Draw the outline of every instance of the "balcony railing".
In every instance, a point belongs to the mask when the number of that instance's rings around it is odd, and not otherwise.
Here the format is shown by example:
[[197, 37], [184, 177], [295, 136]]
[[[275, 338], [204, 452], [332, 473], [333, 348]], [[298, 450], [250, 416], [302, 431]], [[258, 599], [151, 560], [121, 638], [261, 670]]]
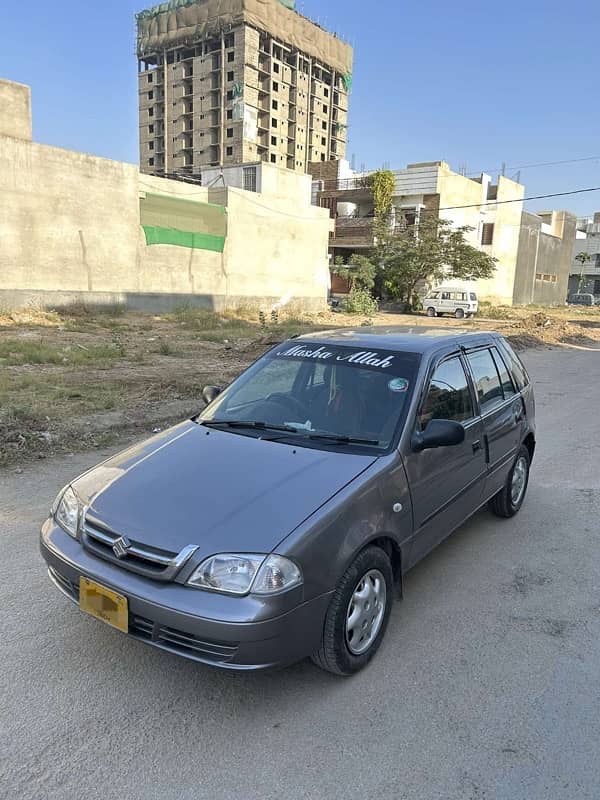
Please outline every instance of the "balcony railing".
[[371, 182], [370, 177], [364, 176], [355, 176], [350, 178], [342, 179], [326, 180], [322, 181], [323, 185], [322, 191], [326, 192], [341, 191], [349, 191], [356, 190], [371, 191]]

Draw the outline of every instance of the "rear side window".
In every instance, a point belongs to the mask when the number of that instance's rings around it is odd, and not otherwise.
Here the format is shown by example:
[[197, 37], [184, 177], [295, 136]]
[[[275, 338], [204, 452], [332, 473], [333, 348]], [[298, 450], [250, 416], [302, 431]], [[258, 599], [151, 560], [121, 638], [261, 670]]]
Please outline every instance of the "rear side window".
[[472, 292], [470, 292], [469, 295], [471, 301], [475, 301], [477, 300], [477, 296], [476, 293]]
[[494, 347], [491, 351], [499, 374], [502, 388], [505, 399], [515, 394], [515, 391], [511, 377], [507, 368], [497, 349]]
[[519, 391], [529, 384], [529, 377], [521, 361], [514, 351], [511, 346], [506, 340], [502, 339], [499, 343], [502, 354], [505, 356], [516, 387]]
[[445, 361], [437, 367], [431, 379], [428, 391], [418, 419], [423, 430], [431, 419], [442, 419], [463, 422], [474, 417], [474, 412], [471, 395], [462, 363], [459, 358], [455, 357]]
[[490, 350], [486, 349], [467, 354], [467, 358], [473, 375], [475, 387], [482, 413], [484, 413], [497, 403], [504, 401], [504, 396], [500, 380], [496, 366]]

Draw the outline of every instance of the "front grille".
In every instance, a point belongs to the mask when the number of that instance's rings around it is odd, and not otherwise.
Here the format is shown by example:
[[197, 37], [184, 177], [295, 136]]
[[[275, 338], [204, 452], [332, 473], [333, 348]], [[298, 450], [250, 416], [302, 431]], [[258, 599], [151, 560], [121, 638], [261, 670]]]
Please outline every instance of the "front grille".
[[132, 615], [129, 628], [130, 634], [151, 644], [196, 660], [211, 661], [215, 663], [221, 663], [229, 661], [234, 657], [239, 647], [239, 643], [229, 644], [202, 640], [191, 634], [155, 623], [148, 619]]
[[[148, 577], [163, 581], [172, 580], [178, 571], [196, 550], [197, 546], [189, 545], [178, 553], [154, 547], [132, 540], [127, 539], [116, 532], [111, 530], [100, 522], [86, 515], [82, 529], [81, 541], [85, 548], [100, 557], [120, 566]], [[117, 543], [126, 541], [126, 547], [119, 558], [113, 548]]]

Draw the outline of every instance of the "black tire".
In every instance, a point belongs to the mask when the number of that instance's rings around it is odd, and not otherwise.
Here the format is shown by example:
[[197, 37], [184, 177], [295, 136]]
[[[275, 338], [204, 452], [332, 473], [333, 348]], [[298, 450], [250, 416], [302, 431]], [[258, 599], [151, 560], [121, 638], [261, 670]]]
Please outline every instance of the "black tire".
[[430, 317], [436, 317], [437, 315], [434, 307], [428, 307], [426, 313], [427, 316]]
[[[391, 610], [394, 586], [392, 569], [389, 557], [380, 547], [369, 546], [359, 554], [342, 577], [332, 597], [325, 619], [321, 645], [312, 656], [313, 662], [322, 669], [338, 675], [347, 676], [354, 674], [366, 666], [378, 650], [386, 630]], [[378, 633], [366, 651], [356, 656], [349, 648], [346, 633], [346, 626], [348, 611], [353, 595], [361, 580], [370, 570], [378, 570], [384, 578], [386, 587], [385, 606]]]
[[[489, 502], [489, 509], [497, 516], [505, 518], [509, 518], [515, 515], [520, 509], [524, 501], [528, 485], [530, 461], [530, 455], [526, 446], [522, 445], [508, 476], [505, 485]], [[520, 496], [516, 502], [513, 499], [513, 479], [518, 463], [524, 464], [525, 469], [524, 482]]]
[[465, 317], [465, 313], [463, 309], [459, 308], [455, 310], [455, 314], [454, 315], [456, 319], [462, 319]]

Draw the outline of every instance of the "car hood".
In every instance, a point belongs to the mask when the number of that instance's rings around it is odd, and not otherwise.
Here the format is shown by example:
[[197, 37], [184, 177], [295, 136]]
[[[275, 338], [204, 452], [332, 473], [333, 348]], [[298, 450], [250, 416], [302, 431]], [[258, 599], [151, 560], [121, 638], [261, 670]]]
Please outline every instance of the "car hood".
[[176, 552], [190, 544], [199, 545], [202, 556], [221, 552], [269, 552], [310, 515], [375, 461], [376, 457], [298, 447], [214, 429], [186, 422], [112, 458], [82, 476], [72, 484], [91, 515], [112, 530], [141, 543]]

